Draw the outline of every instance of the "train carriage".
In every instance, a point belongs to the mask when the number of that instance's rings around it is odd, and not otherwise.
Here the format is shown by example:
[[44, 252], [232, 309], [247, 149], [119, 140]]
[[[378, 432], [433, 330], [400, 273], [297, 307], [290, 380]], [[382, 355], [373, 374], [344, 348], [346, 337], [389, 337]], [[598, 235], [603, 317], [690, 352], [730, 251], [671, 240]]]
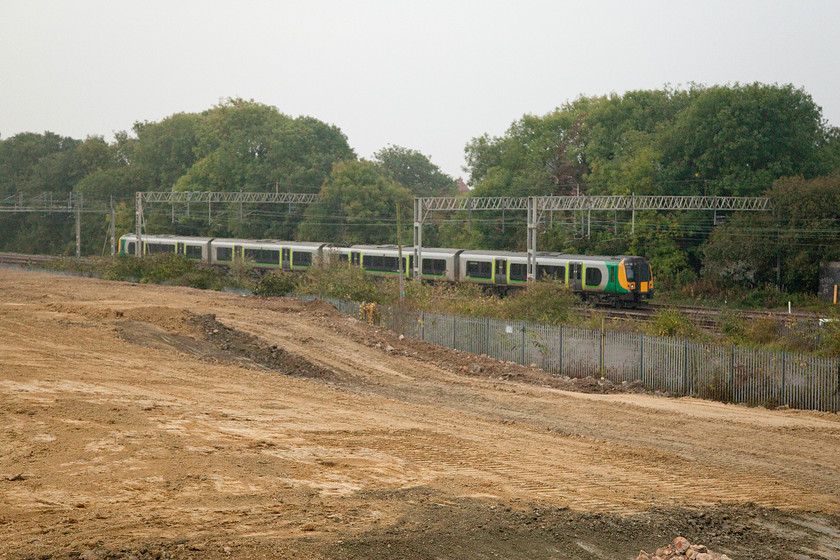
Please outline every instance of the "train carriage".
[[[153, 236], [143, 236], [143, 254], [148, 255], [163, 253], [172, 253], [185, 256], [190, 259], [208, 262], [210, 251], [210, 242], [214, 238], [204, 237], [194, 237], [167, 235], [155, 235]], [[136, 255], [137, 236], [132, 233], [124, 235], [120, 238], [119, 249], [119, 254]]]
[[290, 270], [305, 270], [316, 264], [326, 244], [313, 242], [296, 242], [273, 240], [220, 239], [212, 239], [209, 263], [213, 264], [230, 265], [238, 261], [247, 262], [259, 268]]

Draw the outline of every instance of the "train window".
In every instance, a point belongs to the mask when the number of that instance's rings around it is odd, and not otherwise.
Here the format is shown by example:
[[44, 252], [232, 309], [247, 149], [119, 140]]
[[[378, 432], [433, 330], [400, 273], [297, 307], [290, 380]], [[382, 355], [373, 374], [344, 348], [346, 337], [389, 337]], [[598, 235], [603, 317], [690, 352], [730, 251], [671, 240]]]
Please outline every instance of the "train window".
[[194, 259], [203, 259], [202, 251], [202, 247], [195, 245], [186, 245], [185, 250], [185, 254], [187, 258]]
[[338, 261], [341, 262], [348, 262], [348, 256], [349, 255], [341, 253], [343, 254], [339, 254]]
[[634, 266], [627, 264], [625, 266], [626, 278], [628, 282], [635, 282]]
[[311, 266], [312, 260], [312, 254], [308, 252], [296, 251], [292, 251], [292, 265], [297, 266], [306, 267]]
[[232, 262], [232, 248], [228, 247], [216, 247], [216, 260], [222, 262]]
[[244, 248], [244, 256], [246, 260], [259, 264], [263, 264], [278, 265], [280, 256], [279, 250]]
[[590, 286], [600, 286], [602, 279], [602, 273], [600, 269], [596, 268], [587, 268], [585, 274], [585, 285]]
[[446, 273], [446, 259], [431, 259], [423, 258], [423, 268], [422, 273], [423, 275], [438, 276], [444, 276]]
[[515, 281], [527, 281], [527, 264], [511, 263], [509, 271], [510, 276], [510, 280]]
[[639, 266], [639, 277], [640, 275], [639, 282], [649, 282], [651, 279], [651, 272], [649, 264], [646, 262], [640, 262], [638, 266]]
[[127, 242], [125, 251], [126, 253], [131, 255], [135, 254], [136, 248], [135, 242]]
[[492, 278], [492, 262], [476, 261], [467, 261], [466, 272], [466, 276], [471, 278], [490, 279]]
[[565, 266], [539, 265], [537, 268], [538, 278], [543, 279], [547, 279], [564, 282], [565, 280]]
[[146, 250], [147, 254], [171, 253], [175, 253], [175, 245], [165, 244], [152, 243], [146, 242]]
[[398, 257], [364, 255], [363, 260], [363, 267], [367, 270], [385, 272], [398, 272], [399, 261]]

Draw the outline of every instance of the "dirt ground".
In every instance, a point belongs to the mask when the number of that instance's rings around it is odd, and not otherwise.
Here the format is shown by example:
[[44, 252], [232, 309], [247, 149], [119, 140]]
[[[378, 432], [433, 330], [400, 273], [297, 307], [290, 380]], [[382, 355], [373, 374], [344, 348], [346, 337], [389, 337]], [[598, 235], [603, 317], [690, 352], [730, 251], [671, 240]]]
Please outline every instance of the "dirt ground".
[[340, 314], [326, 303], [249, 297], [183, 288], [132, 284], [1, 269], [0, 286], [0, 558], [149, 558], [456, 559], [507, 558], [630, 559], [682, 536], [737, 559], [840, 559], [840, 415], [805, 411], [756, 409], [685, 398], [677, 399], [606, 387], [594, 380], [570, 381], [530, 369], [404, 339]]

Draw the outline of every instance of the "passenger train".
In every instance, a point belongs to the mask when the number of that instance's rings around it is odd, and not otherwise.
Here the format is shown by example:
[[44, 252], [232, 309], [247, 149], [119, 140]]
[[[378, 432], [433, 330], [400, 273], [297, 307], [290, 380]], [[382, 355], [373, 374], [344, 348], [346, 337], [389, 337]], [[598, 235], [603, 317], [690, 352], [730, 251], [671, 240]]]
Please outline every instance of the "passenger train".
[[[155, 235], [143, 235], [143, 254], [173, 253], [212, 264], [229, 265], [236, 261], [245, 261], [260, 269], [272, 270], [304, 271], [320, 262], [337, 261], [360, 267], [371, 275], [396, 277], [402, 268], [407, 279], [413, 277], [414, 259], [411, 246], [403, 249], [404, 267], [399, 267], [399, 248], [393, 245], [363, 245], [341, 246], [324, 243]], [[536, 271], [538, 280], [552, 278], [567, 285], [585, 299], [614, 304], [634, 304], [652, 297], [654, 292], [650, 264], [645, 258], [634, 256], [591, 256], [544, 252], [537, 252], [536, 257]], [[528, 255], [518, 252], [469, 250], [423, 247], [421, 274], [422, 280], [475, 283], [502, 290], [526, 285]], [[131, 233], [120, 237], [119, 253], [129, 255], [136, 254], [137, 235]]]

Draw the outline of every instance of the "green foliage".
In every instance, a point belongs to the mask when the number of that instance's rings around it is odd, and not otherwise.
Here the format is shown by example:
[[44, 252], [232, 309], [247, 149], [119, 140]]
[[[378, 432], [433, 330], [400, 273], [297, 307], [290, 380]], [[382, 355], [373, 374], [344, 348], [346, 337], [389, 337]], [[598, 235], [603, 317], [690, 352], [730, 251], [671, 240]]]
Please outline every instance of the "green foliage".
[[324, 266], [312, 267], [307, 271], [305, 276], [298, 285], [299, 293], [346, 299], [360, 302], [389, 303], [393, 301], [393, 295], [385, 293], [378, 288], [373, 278], [358, 267], [351, 267], [347, 263], [331, 262]]
[[456, 181], [444, 173], [424, 155], [418, 151], [409, 149], [399, 146], [389, 146], [380, 150], [374, 154], [374, 161], [384, 174], [409, 190], [415, 197], [444, 196], [450, 196], [454, 194], [456, 189]]
[[781, 284], [789, 292], [815, 292], [819, 284], [819, 264], [840, 259], [840, 246], [835, 242], [840, 234], [840, 208], [835, 202], [840, 199], [840, 174], [807, 180], [801, 177], [791, 177], [778, 180], [767, 194], [775, 201], [775, 212], [733, 216], [727, 224], [715, 229], [704, 248], [703, 275], [737, 285], [757, 287], [776, 282], [779, 275], [777, 264], [781, 260]]
[[419, 286], [413, 286], [413, 292], [407, 292], [407, 303], [410, 308], [469, 316], [486, 317], [503, 317], [503, 304], [500, 298], [485, 293], [481, 286], [473, 284], [460, 284], [436, 283]]
[[[790, 85], [766, 85], [757, 83], [746, 85], [695, 87], [690, 91], [691, 101], [676, 117], [672, 125], [662, 136], [665, 172], [670, 180], [709, 186], [708, 194], [727, 196], [759, 196], [778, 178], [797, 175], [814, 177], [827, 171], [820, 153], [829, 132], [822, 119], [821, 110], [807, 93]], [[683, 194], [678, 191], [666, 194]]]
[[235, 259], [227, 269], [226, 280], [226, 285], [230, 287], [249, 290], [253, 289], [259, 277], [259, 271], [253, 265], [253, 263], [239, 259]]
[[104, 278], [110, 280], [117, 280], [147, 283], [165, 283], [173, 285], [186, 286], [202, 289], [219, 289], [223, 284], [222, 273], [219, 268], [208, 265], [204, 263], [190, 260], [183, 256], [171, 254], [161, 254], [145, 257], [141, 259], [126, 255], [115, 258], [105, 270]]
[[503, 300], [505, 316], [507, 318], [546, 323], [569, 323], [575, 321], [576, 308], [580, 306], [580, 302], [573, 292], [565, 285], [550, 281], [538, 281], [528, 285], [526, 289], [515, 292]]
[[770, 283], [765, 286], [751, 290], [745, 295], [741, 301], [742, 305], [749, 308], [762, 308], [769, 309], [782, 307], [789, 301], [789, 296]]
[[687, 315], [674, 309], [666, 309], [656, 314], [646, 329], [648, 334], [660, 336], [688, 338], [698, 338], [701, 334], [700, 330]]
[[309, 206], [299, 230], [299, 238], [306, 240], [327, 241], [331, 243], [364, 244], [392, 243], [396, 241], [396, 208], [400, 207], [404, 223], [410, 219], [412, 198], [411, 193], [404, 187], [384, 175], [375, 164], [365, 161], [348, 161], [335, 165], [329, 179], [321, 188], [322, 203]]
[[820, 330], [819, 349], [822, 354], [836, 357], [840, 357], [840, 314], [835, 306], [829, 316], [829, 320], [824, 322], [820, 326]]
[[296, 291], [300, 278], [298, 274], [284, 271], [272, 271], [262, 276], [256, 283], [253, 289], [254, 295], [265, 296], [282, 296]]
[[[327, 177], [334, 163], [356, 157], [348, 145], [345, 135], [338, 129], [310, 117], [292, 118], [281, 113], [275, 107], [241, 99], [229, 99], [202, 114], [195, 130], [195, 162], [177, 179], [176, 190], [208, 190], [212, 191], [253, 190], [278, 183], [284, 192], [315, 192]], [[187, 132], [192, 134], [191, 123], [186, 123]]]

